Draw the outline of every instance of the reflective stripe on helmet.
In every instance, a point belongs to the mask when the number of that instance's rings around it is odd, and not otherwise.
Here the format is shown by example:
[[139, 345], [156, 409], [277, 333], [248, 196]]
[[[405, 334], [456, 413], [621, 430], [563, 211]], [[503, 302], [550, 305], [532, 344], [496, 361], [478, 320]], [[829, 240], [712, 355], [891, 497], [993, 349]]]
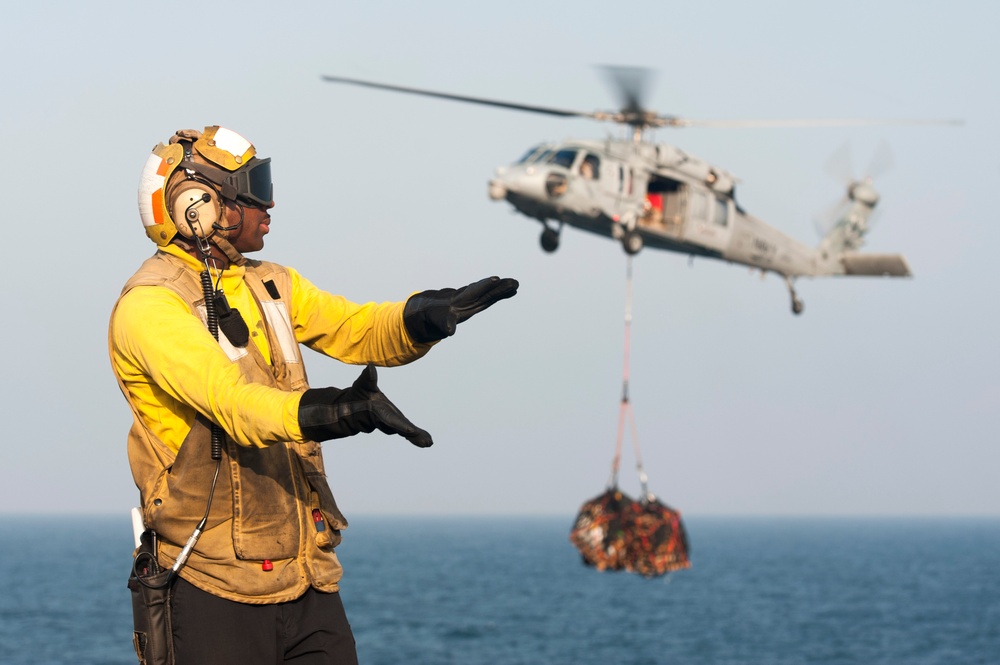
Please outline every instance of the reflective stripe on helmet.
[[142, 224], [146, 227], [162, 224], [164, 215], [163, 190], [167, 168], [167, 162], [156, 154], [151, 154], [147, 159], [141, 173], [138, 191], [138, 203]]
[[138, 206], [141, 220], [147, 236], [159, 246], [167, 244], [178, 232], [166, 206], [165, 189], [182, 160], [184, 153], [182, 146], [177, 144], [166, 145], [160, 144], [152, 149], [152, 154], [148, 156], [141, 172], [138, 190]]
[[214, 135], [215, 146], [228, 152], [235, 156], [241, 157], [249, 150], [253, 147], [251, 143], [234, 131], [219, 126]]
[[257, 154], [252, 144], [240, 135], [233, 131], [219, 126], [209, 126], [193, 144], [194, 151], [200, 155], [206, 162], [221, 168], [228, 172], [232, 172], [240, 168]]

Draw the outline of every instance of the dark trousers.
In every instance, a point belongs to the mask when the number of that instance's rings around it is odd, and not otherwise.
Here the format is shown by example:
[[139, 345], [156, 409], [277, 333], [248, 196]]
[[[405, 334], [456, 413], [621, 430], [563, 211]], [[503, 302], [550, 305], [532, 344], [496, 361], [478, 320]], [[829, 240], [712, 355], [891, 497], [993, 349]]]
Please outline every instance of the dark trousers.
[[280, 604], [253, 605], [229, 601], [209, 594], [178, 578], [171, 593], [171, 618], [176, 665], [280, 665], [288, 662], [297, 665], [357, 665], [355, 642], [339, 593], [324, 593], [311, 589], [298, 599]]

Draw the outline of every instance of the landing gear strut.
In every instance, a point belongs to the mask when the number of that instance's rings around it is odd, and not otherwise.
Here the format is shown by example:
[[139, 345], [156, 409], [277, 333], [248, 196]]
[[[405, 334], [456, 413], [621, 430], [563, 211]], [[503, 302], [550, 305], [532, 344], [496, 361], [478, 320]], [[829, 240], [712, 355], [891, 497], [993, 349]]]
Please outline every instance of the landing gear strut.
[[801, 314], [804, 309], [804, 305], [803, 300], [799, 299], [795, 291], [792, 279], [786, 275], [785, 277], [785, 281], [788, 288], [791, 299], [791, 309], [794, 314], [797, 315]]
[[543, 250], [548, 253], [554, 252], [558, 249], [560, 238], [560, 233], [558, 229], [555, 229], [547, 225], [545, 225], [540, 238], [540, 243]]

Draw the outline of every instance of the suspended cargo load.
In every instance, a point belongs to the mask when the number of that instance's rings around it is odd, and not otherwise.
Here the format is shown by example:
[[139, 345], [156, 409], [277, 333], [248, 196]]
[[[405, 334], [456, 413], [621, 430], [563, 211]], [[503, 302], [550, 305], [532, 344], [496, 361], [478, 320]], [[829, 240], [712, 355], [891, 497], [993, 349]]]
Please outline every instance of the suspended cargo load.
[[581, 554], [584, 563], [600, 571], [627, 571], [650, 577], [657, 577], [678, 570], [690, 567], [686, 533], [679, 513], [652, 497], [639, 501], [634, 500], [616, 488], [611, 488], [599, 496], [586, 502], [582, 505], [570, 534], [570, 541]]
[[626, 570], [648, 577], [654, 577], [689, 567], [687, 536], [679, 512], [658, 501], [654, 496], [648, 499], [633, 505], [634, 515], [631, 524], [631, 538], [628, 543], [626, 559]]
[[[584, 563], [600, 571], [623, 570], [649, 577], [661, 576], [670, 572], [690, 567], [688, 541], [679, 512], [660, 502], [647, 488], [647, 478], [642, 461], [629, 394], [629, 372], [632, 284], [632, 256], [627, 257], [626, 283], [625, 344], [622, 399], [620, 405], [617, 438], [610, 479], [605, 492], [582, 505], [570, 533], [570, 541], [581, 554]], [[637, 501], [618, 490], [618, 479], [626, 421], [631, 425], [633, 446], [641, 489], [641, 500]]]
[[624, 570], [626, 565], [626, 522], [630, 506], [635, 503], [633, 499], [613, 488], [583, 504], [580, 510], [570, 534], [570, 540], [580, 552], [584, 563], [600, 571], [609, 570]]

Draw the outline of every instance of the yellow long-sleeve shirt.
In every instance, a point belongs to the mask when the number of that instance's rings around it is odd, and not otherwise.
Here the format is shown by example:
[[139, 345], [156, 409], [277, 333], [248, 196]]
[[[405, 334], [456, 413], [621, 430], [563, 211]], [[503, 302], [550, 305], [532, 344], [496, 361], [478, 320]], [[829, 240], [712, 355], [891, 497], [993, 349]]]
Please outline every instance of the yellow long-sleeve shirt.
[[[200, 319], [174, 291], [160, 286], [138, 286], [123, 296], [115, 310], [111, 327], [112, 364], [143, 421], [157, 437], [176, 452], [187, 435], [198, 412], [222, 426], [238, 444], [262, 447], [281, 441], [302, 442], [297, 416], [301, 393], [276, 389], [247, 381]], [[294, 287], [289, 312], [296, 341], [316, 351], [349, 364], [401, 365], [425, 355], [432, 345], [412, 343], [402, 321], [403, 302], [357, 304], [317, 288], [293, 269], [288, 269]], [[222, 272], [220, 284], [232, 308], [238, 309], [250, 330], [251, 340], [271, 362], [261, 311], [244, 281], [245, 268], [233, 266]], [[180, 258], [197, 274], [204, 266], [175, 245], [159, 250]]]

